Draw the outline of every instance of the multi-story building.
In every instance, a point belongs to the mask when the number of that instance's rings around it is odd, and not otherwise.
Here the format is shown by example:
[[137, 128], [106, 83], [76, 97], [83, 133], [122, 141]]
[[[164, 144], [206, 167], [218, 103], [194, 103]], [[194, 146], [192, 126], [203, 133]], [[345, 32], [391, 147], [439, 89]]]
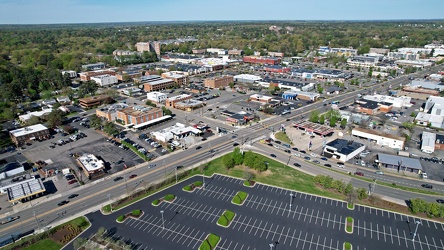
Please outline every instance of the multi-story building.
[[119, 110], [117, 110], [117, 120], [122, 122], [125, 125], [134, 124], [132, 125], [137, 125], [148, 122], [161, 117], [163, 116], [163, 112], [160, 108], [141, 106], [135, 106], [133, 107], [127, 107], [123, 109]]
[[102, 62], [100, 62], [98, 63], [90, 64], [86, 65], [82, 65], [82, 69], [86, 71], [96, 70], [103, 69], [106, 67], [106, 64]]
[[151, 47], [151, 43], [149, 42], [139, 42], [135, 44], [136, 48], [136, 49], [138, 52], [142, 52], [146, 51], [150, 52], [152, 51]]
[[182, 73], [178, 73], [178, 71], [174, 71], [176, 72], [170, 72], [162, 73], [161, 77], [165, 79], [169, 79], [174, 81], [177, 87], [178, 86], [188, 85], [188, 75]]
[[175, 96], [166, 99], [165, 104], [166, 107], [170, 107], [175, 108], [175, 104], [178, 102], [179, 102], [187, 100], [192, 99], [192, 96], [187, 94], [183, 94]]
[[103, 104], [108, 104], [112, 102], [113, 100], [110, 96], [106, 95], [99, 95], [97, 96], [93, 96], [79, 99], [79, 103], [82, 108], [90, 108], [99, 106]]
[[281, 63], [281, 59], [280, 58], [268, 57], [247, 56], [244, 56], [243, 59], [244, 63], [264, 64], [275, 65], [277, 65]]
[[149, 76], [144, 76], [137, 78], [133, 79], [136, 84], [143, 84], [144, 86], [144, 91], [147, 92], [157, 91], [166, 89], [171, 87], [175, 85], [174, 81], [170, 79], [165, 79], [157, 75], [147, 75]]
[[96, 82], [99, 86], [104, 87], [111, 86], [109, 85], [117, 84], [118, 82], [118, 80], [116, 76], [110, 75], [104, 74], [106, 75], [101, 75], [93, 77], [91, 77], [91, 80]]
[[206, 49], [193, 49], [192, 52], [194, 54], [204, 54], [206, 51]]
[[231, 83], [234, 81], [233, 76], [223, 76], [221, 77], [217, 77], [206, 79], [204, 81], [204, 86], [208, 88], [214, 88], [212, 89], [223, 87], [227, 87]]
[[167, 94], [159, 92], [151, 92], [147, 93], [147, 100], [149, 100], [156, 103], [160, 103], [164, 102], [167, 98]]
[[270, 52], [272, 51], [268, 52], [268, 56], [275, 57], [282, 57], [280, 58], [284, 57], [284, 53], [280, 52]]
[[235, 55], [240, 56], [244, 54], [244, 51], [242, 50], [232, 49], [234, 50], [229, 50], [228, 53], [228, 55]]
[[225, 55], [227, 54], [227, 50], [223, 49], [215, 48], [207, 48], [206, 51], [208, 53], [212, 53], [220, 55]]
[[98, 109], [96, 109], [96, 114], [97, 116], [105, 119], [109, 122], [112, 122], [116, 120], [117, 118], [117, 111], [128, 107], [129, 106], [123, 103], [118, 103], [116, 104], [111, 105]]
[[279, 73], [286, 73], [290, 72], [291, 69], [289, 67], [285, 67], [278, 65], [267, 65], [263, 67], [264, 71], [268, 72]]
[[36, 124], [38, 125], [34, 125], [14, 130], [9, 132], [12, 142], [16, 144], [18, 148], [19, 147], [23, 145], [27, 142], [37, 140], [42, 140], [49, 139], [50, 137], [50, 133], [48, 128], [41, 124]]
[[116, 76], [118, 80], [124, 82], [124, 81], [128, 81], [132, 79], [137, 78], [142, 76], [142, 71], [136, 70], [123, 70], [119, 72], [116, 72]]
[[373, 56], [353, 56], [353, 57], [347, 60], [347, 64], [351, 66], [361, 67], [365, 67], [368, 68], [376, 66], [376, 65], [379, 61], [379, 57]]
[[340, 56], [344, 55], [344, 56], [348, 57], [352, 56], [356, 56], [357, 54], [357, 50], [352, 48], [331, 48], [330, 51], [330, 53], [332, 53], [336, 54]]
[[81, 81], [87, 81], [91, 80], [91, 77], [95, 77], [103, 75], [113, 75], [113, 76], [117, 73], [111, 70], [97, 70], [95, 71], [83, 72], [79, 73], [79, 74]]
[[251, 101], [263, 103], [268, 103], [272, 101], [273, 99], [273, 97], [261, 95], [259, 94], [254, 94], [250, 96], [249, 99]]

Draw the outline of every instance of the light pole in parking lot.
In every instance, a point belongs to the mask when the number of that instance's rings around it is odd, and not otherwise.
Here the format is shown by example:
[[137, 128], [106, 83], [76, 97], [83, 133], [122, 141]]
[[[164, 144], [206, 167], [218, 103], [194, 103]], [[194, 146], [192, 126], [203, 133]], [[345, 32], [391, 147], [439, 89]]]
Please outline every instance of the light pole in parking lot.
[[293, 193], [290, 193], [290, 209], [291, 211], [292, 203], [292, 202], [294, 195]]
[[162, 228], [165, 229], [164, 224], [164, 218], [163, 213], [164, 215], [164, 210], [162, 210], [160, 211], [162, 218]]
[[270, 243], [269, 246], [270, 246], [270, 250], [273, 250], [274, 246], [275, 246], [274, 243]]
[[419, 225], [422, 224], [419, 220], [416, 220], [415, 223], [416, 225], [415, 232], [414, 232], [412, 241], [413, 241], [414, 243], [415, 239], [417, 233], [417, 230]]

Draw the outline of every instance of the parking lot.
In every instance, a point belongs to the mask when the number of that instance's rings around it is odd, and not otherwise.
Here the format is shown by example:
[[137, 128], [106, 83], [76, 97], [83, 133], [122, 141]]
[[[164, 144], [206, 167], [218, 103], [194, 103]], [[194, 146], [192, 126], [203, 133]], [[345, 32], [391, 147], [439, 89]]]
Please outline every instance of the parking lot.
[[[104, 216], [97, 212], [87, 215], [94, 225], [84, 235], [89, 235], [103, 225], [111, 236], [117, 239], [122, 239], [132, 245], [133, 249], [196, 249], [210, 232], [219, 235], [221, 239], [216, 249], [268, 249], [271, 242], [277, 249], [341, 249], [345, 241], [350, 242], [355, 249], [444, 249], [444, 245], [442, 237], [444, 229], [443, 224], [364, 206], [356, 206], [354, 210], [349, 210], [345, 202], [256, 183], [255, 187], [244, 187], [242, 180], [214, 174], [213, 178], [205, 178], [205, 186], [190, 193], [181, 190], [183, 186], [202, 179], [202, 177], [195, 177], [152, 196], [111, 215]], [[226, 208], [236, 214], [228, 228], [224, 228], [215, 224]], [[138, 219], [130, 218], [121, 224], [114, 222], [118, 215], [128, 213], [134, 209], [140, 209], [145, 213]], [[243, 191], [249, 194], [242, 206], [232, 204], [231, 200], [238, 191]], [[173, 194], [177, 197], [172, 203], [164, 202], [157, 207], [152, 206], [151, 202], [166, 195]], [[353, 234], [345, 233], [345, 222], [347, 215], [354, 218]], [[416, 220], [420, 222], [415, 241], [412, 240]]]

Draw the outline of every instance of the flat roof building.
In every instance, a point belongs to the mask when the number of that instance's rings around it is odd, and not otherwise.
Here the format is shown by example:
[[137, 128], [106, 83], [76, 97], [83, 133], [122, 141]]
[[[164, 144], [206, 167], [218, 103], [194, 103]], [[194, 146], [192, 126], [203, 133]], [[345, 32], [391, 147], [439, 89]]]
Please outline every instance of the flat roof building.
[[97, 96], [93, 96], [79, 99], [79, 103], [82, 108], [90, 108], [99, 106], [103, 104], [108, 104], [112, 102], [113, 100], [110, 96], [106, 95], [99, 95]]
[[352, 131], [352, 135], [361, 138], [367, 139], [371, 141], [372, 142], [377, 142], [375, 143], [382, 146], [386, 146], [395, 149], [403, 150], [404, 148], [406, 138], [398, 136], [381, 132], [380, 131], [361, 128], [354, 128]]
[[229, 84], [234, 82], [233, 77], [231, 76], [224, 76], [220, 77], [216, 77], [210, 78], [204, 80], [204, 86], [208, 88], [217, 89], [222, 87], [223, 88], [224, 88], [230, 85]]
[[135, 106], [133, 107], [127, 107], [123, 109], [119, 110], [117, 110], [117, 120], [123, 122], [124, 125], [128, 125], [130, 124], [137, 125], [142, 124], [161, 117], [163, 116], [163, 112], [160, 108], [141, 106]]
[[139, 84], [143, 84], [144, 88], [144, 91], [149, 92], [162, 90], [173, 87], [175, 84], [174, 80], [169, 79], [165, 79], [159, 76], [155, 75], [147, 75], [149, 76], [144, 76], [137, 78], [134, 79], [135, 83]]
[[148, 93], [147, 94], [147, 100], [149, 100], [155, 103], [163, 103], [167, 98], [167, 94], [159, 92], [150, 92]]
[[422, 134], [421, 143], [421, 150], [422, 152], [430, 154], [434, 152], [435, 148], [436, 135], [437, 134], [424, 131]]
[[326, 144], [324, 148], [323, 154], [331, 157], [332, 158], [342, 162], [346, 162], [356, 156], [360, 153], [365, 150], [365, 145], [361, 143], [356, 142], [352, 140], [336, 139]]
[[117, 117], [117, 111], [125, 108], [129, 106], [123, 103], [118, 103], [116, 104], [108, 105], [108, 106], [98, 109], [96, 109], [96, 114], [97, 116], [105, 119], [109, 122], [111, 122], [116, 121]]
[[104, 169], [105, 169], [105, 165], [103, 160], [99, 160], [95, 155], [91, 154], [85, 154], [77, 158], [77, 160], [79, 164], [82, 168], [86, 176], [90, 179], [94, 179], [99, 177], [105, 174]]
[[100, 69], [104, 69], [106, 66], [106, 64], [102, 62], [97, 63], [84, 65], [82, 65], [82, 69], [86, 71], [96, 70]]
[[416, 173], [420, 174], [423, 170], [423, 169], [419, 160], [414, 158], [403, 157], [398, 155], [392, 155], [380, 153], [378, 153], [376, 162], [377, 162], [380, 167], [390, 168], [393, 169], [397, 169], [400, 173], [400, 171], [404, 171]]
[[2, 192], [6, 192], [8, 195], [8, 201], [12, 203], [22, 202], [33, 198], [34, 197], [44, 194], [46, 192], [46, 188], [43, 184], [42, 179], [38, 178], [38, 179], [33, 178], [21, 182], [2, 187]]
[[233, 79], [235, 82], [250, 83], [256, 83], [254, 82], [259, 81], [263, 79], [259, 76], [248, 74], [241, 74], [233, 77]]
[[188, 94], [180, 94], [182, 95], [173, 96], [166, 99], [165, 104], [166, 107], [170, 107], [175, 108], [175, 104], [178, 102], [184, 101], [187, 100], [192, 99], [192, 96]]
[[11, 139], [18, 147], [23, 145], [27, 142], [35, 140], [44, 140], [50, 138], [50, 133], [48, 128], [41, 124], [36, 124], [38, 125], [34, 125], [14, 130], [9, 132], [10, 134]]

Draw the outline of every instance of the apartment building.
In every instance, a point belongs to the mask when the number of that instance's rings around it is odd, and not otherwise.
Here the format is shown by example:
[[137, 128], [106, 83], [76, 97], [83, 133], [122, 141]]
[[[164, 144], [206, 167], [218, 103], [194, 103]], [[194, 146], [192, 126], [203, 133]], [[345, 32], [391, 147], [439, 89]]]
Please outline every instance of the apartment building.
[[174, 81], [170, 79], [165, 79], [159, 76], [155, 75], [147, 75], [149, 76], [144, 76], [137, 78], [133, 79], [136, 84], [143, 84], [145, 92], [149, 92], [163, 90], [169, 88], [170, 88], [175, 85]]
[[109, 96], [107, 95], [99, 95], [97, 96], [93, 96], [79, 99], [79, 103], [82, 108], [90, 108], [99, 106], [103, 104], [110, 103], [114, 100]]
[[136, 106], [132, 107], [127, 107], [120, 110], [117, 110], [117, 120], [122, 122], [125, 126], [126, 125], [130, 124], [137, 125], [159, 118], [163, 116], [163, 112], [160, 108], [141, 106]]
[[230, 83], [234, 82], [234, 80], [233, 76], [224, 76], [220, 77], [216, 77], [207, 79], [204, 80], [204, 85], [205, 87], [214, 89], [216, 88], [225, 87], [229, 86]]

